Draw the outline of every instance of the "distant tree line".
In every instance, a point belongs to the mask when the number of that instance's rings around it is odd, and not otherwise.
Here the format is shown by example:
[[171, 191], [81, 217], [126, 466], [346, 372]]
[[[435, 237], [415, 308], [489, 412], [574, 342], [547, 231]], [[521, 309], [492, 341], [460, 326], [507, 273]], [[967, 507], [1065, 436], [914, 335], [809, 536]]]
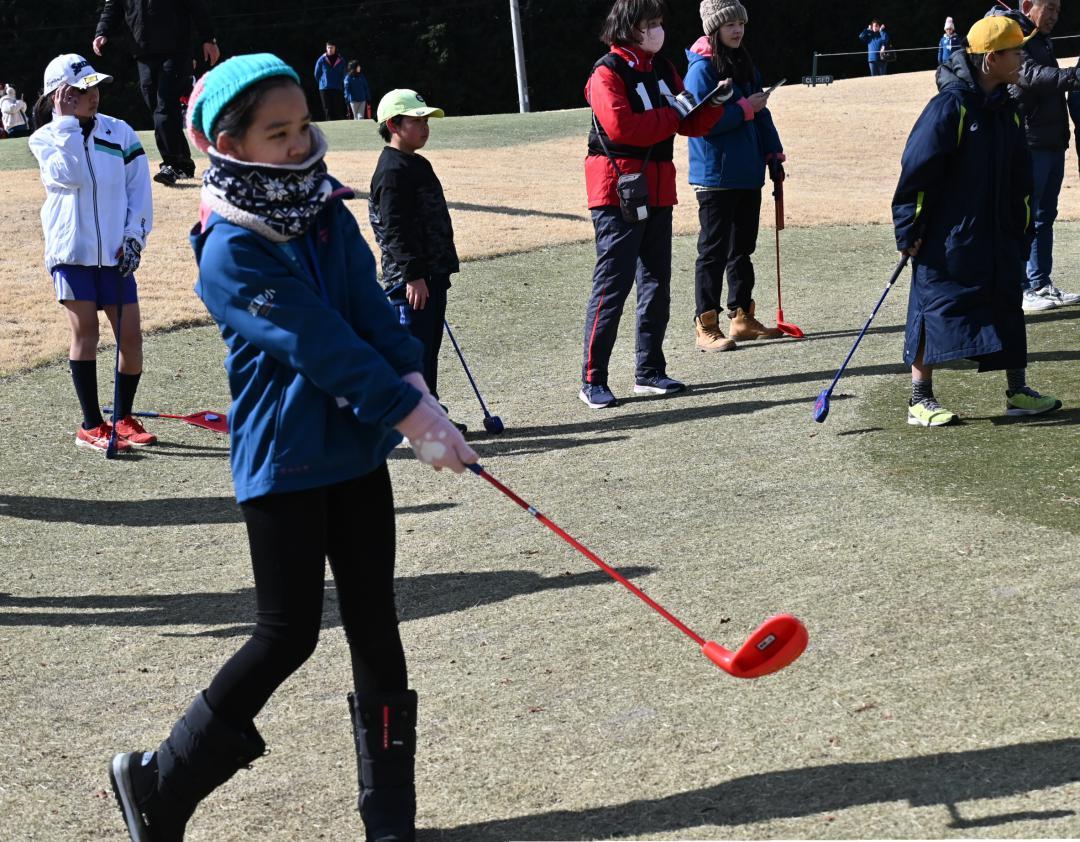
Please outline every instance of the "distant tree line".
[[[344, 56], [362, 61], [376, 101], [390, 87], [413, 87], [454, 115], [517, 111], [518, 106], [509, 0], [211, 0], [223, 55], [272, 50], [298, 69], [315, 109], [318, 103], [311, 70], [327, 38], [335, 40]], [[858, 2], [743, 0], [751, 17], [747, 44], [768, 82], [784, 77], [794, 84], [810, 73], [812, 52], [862, 52], [858, 34], [874, 16], [884, 20], [897, 48], [936, 46], [946, 16], [953, 16], [961, 34], [991, 7], [991, 0], [947, 0], [940, 2], [901, 0], [862, 0]], [[582, 88], [594, 62], [605, 50], [596, 37], [610, 0], [520, 0], [532, 110], [583, 107]], [[29, 102], [39, 93], [44, 65], [59, 52], [90, 53], [90, 43], [103, 0], [6, 0], [0, 7], [0, 31], [7, 37], [0, 61], [0, 79], [16, 86]], [[134, 64], [124, 44], [116, 43], [103, 59], [94, 59], [94, 66], [118, 78], [107, 94], [104, 109], [145, 129], [151, 122], [139, 99]], [[686, 65], [684, 50], [702, 33], [695, 0], [672, 0], [665, 53], [682, 72]], [[822, 59], [818, 72], [840, 78], [866, 74], [865, 55]], [[930, 69], [935, 63], [934, 52], [901, 53], [892, 71]], [[1066, 4], [1055, 35], [1080, 33], [1080, 2]], [[1058, 55], [1075, 55], [1080, 49], [1080, 40], [1059, 42]]]

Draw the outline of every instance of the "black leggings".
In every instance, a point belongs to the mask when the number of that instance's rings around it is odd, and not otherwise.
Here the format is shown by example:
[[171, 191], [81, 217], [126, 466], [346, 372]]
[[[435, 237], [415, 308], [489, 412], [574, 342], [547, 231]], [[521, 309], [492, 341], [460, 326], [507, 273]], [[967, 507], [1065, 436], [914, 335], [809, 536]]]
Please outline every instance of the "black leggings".
[[399, 632], [393, 587], [395, 542], [393, 495], [386, 464], [369, 474], [335, 485], [300, 492], [271, 494], [242, 503], [249, 538], [257, 599], [256, 626], [251, 637], [217, 673], [206, 692], [208, 704], [222, 718], [239, 726], [251, 722], [279, 685], [308, 659], [315, 649], [321, 627], [324, 592], [325, 561], [328, 557], [336, 585], [342, 623], [351, 653], [355, 689], [358, 693], [403, 691], [407, 688], [406, 662]]

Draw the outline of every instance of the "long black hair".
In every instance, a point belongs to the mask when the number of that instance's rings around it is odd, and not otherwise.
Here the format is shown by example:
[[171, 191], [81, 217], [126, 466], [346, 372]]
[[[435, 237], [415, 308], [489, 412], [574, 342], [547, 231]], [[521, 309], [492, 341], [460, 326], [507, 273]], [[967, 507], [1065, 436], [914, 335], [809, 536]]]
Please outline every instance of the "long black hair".
[[741, 43], [738, 48], [731, 48], [724, 45], [721, 36], [721, 29], [717, 28], [709, 37], [713, 55], [712, 60], [719, 73], [721, 79], [731, 77], [736, 84], [745, 89], [753, 85], [755, 78], [755, 71], [753, 62], [749, 52], [745, 45]]
[[666, 0], [616, 0], [606, 19], [599, 36], [601, 41], [610, 46], [636, 46], [640, 38], [637, 28], [641, 22], [659, 18], [668, 21], [670, 14]]
[[33, 105], [31, 114], [35, 130], [51, 121], [53, 112], [53, 95], [55, 91], [48, 94], [42, 93]]

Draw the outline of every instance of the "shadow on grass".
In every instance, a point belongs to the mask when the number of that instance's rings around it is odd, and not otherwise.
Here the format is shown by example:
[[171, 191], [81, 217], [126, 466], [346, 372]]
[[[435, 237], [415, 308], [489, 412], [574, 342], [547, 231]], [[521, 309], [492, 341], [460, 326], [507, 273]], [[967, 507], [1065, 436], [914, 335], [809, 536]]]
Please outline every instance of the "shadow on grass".
[[[913, 808], [941, 805], [951, 811], [956, 822], [955, 803], [1007, 797], [1063, 785], [1080, 780], [1080, 739], [1018, 744], [996, 748], [864, 763], [844, 763], [771, 772], [738, 778], [710, 787], [660, 798], [574, 811], [564, 810], [443, 829], [419, 831], [419, 842], [500, 842], [507, 840], [573, 840], [674, 832], [705, 826], [734, 826], [827, 813], [874, 804], [906, 800]], [[949, 827], [983, 827], [1013, 821], [1061, 818], [1075, 814], [1070, 809], [1039, 812], [1025, 811], [958, 825], [948, 824], [943, 810], [942, 832]]]
[[[254, 630], [255, 588], [245, 588], [230, 592], [187, 593], [160, 595], [94, 595], [26, 597], [0, 592], [0, 627], [141, 627], [189, 625], [226, 627], [193, 632], [168, 632], [165, 636], [223, 638], [248, 635]], [[610, 577], [600, 570], [544, 576], [528, 570], [491, 571], [425, 574], [394, 580], [400, 619], [404, 622], [449, 614], [538, 592], [610, 584]], [[327, 582], [322, 628], [335, 628], [341, 625], [333, 580]], [[655, 568], [637, 566], [617, 568], [628, 580], [650, 574]]]
[[1021, 811], [984, 817], [979, 819], [964, 819], [959, 812], [954, 804], [947, 805], [952, 821], [946, 826], [952, 829], [967, 829], [987, 827], [994, 827], [1013, 822], [1049, 820], [1075, 815], [1075, 811], [1067, 810], [1032, 811]]
[[[0, 516], [51, 523], [72, 523], [81, 525], [143, 527], [209, 525], [244, 522], [241, 510], [233, 497], [177, 498], [114, 501], [87, 499], [10, 495], [0, 494]], [[458, 504], [448, 502], [396, 507], [396, 514], [420, 514], [452, 508]]]

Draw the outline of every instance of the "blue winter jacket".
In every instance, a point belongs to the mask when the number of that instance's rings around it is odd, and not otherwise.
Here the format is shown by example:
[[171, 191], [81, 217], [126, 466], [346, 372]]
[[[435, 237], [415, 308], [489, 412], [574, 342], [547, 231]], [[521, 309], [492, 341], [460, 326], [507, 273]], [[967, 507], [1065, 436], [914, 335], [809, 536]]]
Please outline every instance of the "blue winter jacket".
[[376, 279], [374, 258], [342, 198], [353, 193], [338, 189], [307, 235], [279, 245], [214, 213], [190, 235], [200, 272], [195, 289], [217, 324], [228, 350], [225, 363], [233, 402], [229, 410], [232, 474], [239, 502], [270, 493], [311, 489], [364, 475], [379, 467], [401, 438], [394, 428], [420, 401], [421, 393], [401, 377], [422, 370], [422, 347], [399, 322]]
[[[762, 90], [761, 77], [755, 68], [753, 84], [743, 88], [735, 84], [732, 98], [725, 105], [724, 114], [706, 136], [689, 138], [689, 184], [728, 189], [761, 189], [765, 182], [766, 157], [780, 153], [783, 149], [769, 109], [765, 108], [755, 114], [746, 102], [746, 97]], [[711, 59], [711, 48], [707, 38], [702, 38], [686, 53], [689, 64], [684, 86], [700, 99], [710, 92], [719, 81], [719, 73]]]
[[314, 75], [318, 85], [319, 90], [342, 90], [344, 86], [344, 80], [347, 70], [347, 62], [340, 53], [335, 54], [332, 61], [325, 53], [320, 56], [315, 65]]
[[924, 363], [933, 364], [961, 358], [978, 358], [981, 370], [1024, 367], [1027, 360], [1021, 285], [1033, 231], [1031, 223], [1032, 168], [1022, 121], [1004, 85], [987, 97], [978, 86], [966, 52], [957, 52], [938, 71], [939, 93], [928, 103], [912, 129], [901, 162], [902, 169], [892, 205], [897, 247], [902, 252], [921, 240], [910, 291], [904, 359], [910, 366], [917, 357], [920, 337], [925, 329]]
[[881, 61], [880, 54], [881, 49], [892, 43], [886, 31], [880, 30], [875, 33], [872, 29], [868, 28], [859, 34], [859, 39], [868, 47], [868, 62], [877, 62]]
[[963, 39], [958, 35], [954, 33], [953, 35], [943, 35], [939, 42], [938, 61], [939, 65], [946, 63], [953, 53], [963, 48]]
[[344, 94], [347, 102], [366, 102], [370, 100], [370, 90], [366, 76], [362, 71], [358, 74], [347, 73], [344, 78]]

